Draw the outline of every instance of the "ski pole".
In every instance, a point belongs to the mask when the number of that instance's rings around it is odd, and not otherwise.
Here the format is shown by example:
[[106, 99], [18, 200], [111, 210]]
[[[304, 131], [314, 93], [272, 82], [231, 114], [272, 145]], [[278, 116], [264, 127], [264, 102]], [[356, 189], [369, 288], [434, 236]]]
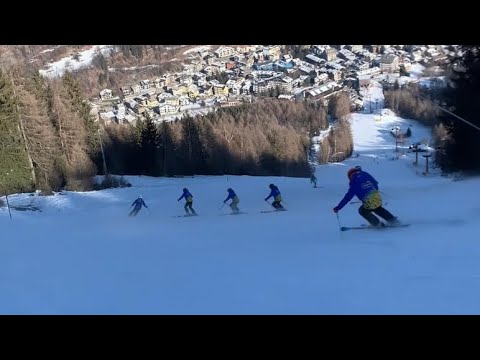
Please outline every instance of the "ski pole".
[[339, 218], [339, 215], [337, 211], [336, 215], [338, 223], [339, 229], [341, 232], [341, 226]]
[[224, 207], [225, 203], [223, 203], [219, 210], [220, 210]]
[[12, 217], [9, 203], [8, 199], [8, 195], [5, 191], [6, 203], [7, 201], [7, 206], [9, 213], [10, 219], [12, 219]]
[[338, 211], [336, 214], [339, 228], [340, 233], [340, 237], [343, 241], [344, 237], [342, 229], [339, 218]]

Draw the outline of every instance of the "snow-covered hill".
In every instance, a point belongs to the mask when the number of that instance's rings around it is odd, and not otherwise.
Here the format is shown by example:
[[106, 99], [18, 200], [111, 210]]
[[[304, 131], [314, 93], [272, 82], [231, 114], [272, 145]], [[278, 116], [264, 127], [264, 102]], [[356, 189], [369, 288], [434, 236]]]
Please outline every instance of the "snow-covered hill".
[[[133, 187], [44, 197], [21, 194], [9, 196], [11, 205], [36, 205], [43, 211], [13, 211], [11, 221], [5, 208], [0, 211], [1, 238], [0, 245], [0, 313], [7, 314], [473, 314], [480, 313], [480, 244], [477, 237], [480, 208], [477, 197], [478, 179], [457, 181], [441, 176], [436, 169], [424, 176], [425, 159], [420, 156], [418, 167], [413, 164], [415, 155], [406, 151], [407, 144], [401, 145], [398, 154], [390, 130], [394, 125], [406, 130], [411, 124], [412, 143], [431, 137], [430, 131], [412, 120], [402, 119], [385, 109], [371, 113], [352, 114], [355, 156], [341, 163], [319, 166], [316, 171], [319, 188], [313, 189], [308, 179], [272, 177], [228, 176], [200, 176], [171, 179], [130, 177]], [[336, 216], [332, 210], [347, 191], [347, 169], [360, 165], [378, 179], [386, 207], [411, 227], [383, 230], [339, 231], [339, 225], [359, 225], [365, 222], [358, 214], [358, 203], [349, 204]], [[275, 183], [282, 192], [288, 212], [260, 213], [270, 208], [263, 199], [269, 194], [269, 183]], [[221, 208], [228, 187], [234, 188], [240, 197], [240, 209], [248, 214], [227, 217], [228, 206]], [[183, 214], [183, 202], [176, 202], [184, 186], [194, 194], [194, 205], [199, 217], [173, 217]], [[148, 206], [135, 218], [127, 216], [132, 202], [140, 193]], [[370, 101], [382, 100], [381, 89], [372, 86]]]
[[111, 50], [112, 46], [110, 45], [96, 45], [78, 53], [78, 57], [71, 55], [65, 57], [55, 62], [48, 64], [47, 69], [39, 70], [40, 74], [47, 77], [57, 77], [62, 76], [65, 71], [70, 71], [90, 66], [93, 59], [96, 54], [100, 52], [105, 55]]

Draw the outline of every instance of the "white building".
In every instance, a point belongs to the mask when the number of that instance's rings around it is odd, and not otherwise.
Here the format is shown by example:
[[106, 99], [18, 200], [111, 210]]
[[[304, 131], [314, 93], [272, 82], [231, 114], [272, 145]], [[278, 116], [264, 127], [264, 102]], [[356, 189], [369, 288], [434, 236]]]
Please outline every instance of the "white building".
[[214, 53], [217, 57], [218, 58], [230, 57], [231, 56], [235, 54], [236, 54], [235, 48], [234, 50], [233, 48], [226, 46], [221, 46], [221, 47], [217, 49]]
[[395, 72], [399, 70], [399, 57], [393, 54], [388, 54], [383, 56], [382, 57], [380, 63], [380, 68], [382, 72], [388, 72], [390, 73]]
[[105, 89], [100, 92], [100, 96], [101, 100], [108, 100], [112, 98], [113, 98], [112, 90], [108, 89]]
[[158, 108], [158, 112], [161, 116], [173, 114], [177, 113], [177, 107], [167, 104], [160, 104]]

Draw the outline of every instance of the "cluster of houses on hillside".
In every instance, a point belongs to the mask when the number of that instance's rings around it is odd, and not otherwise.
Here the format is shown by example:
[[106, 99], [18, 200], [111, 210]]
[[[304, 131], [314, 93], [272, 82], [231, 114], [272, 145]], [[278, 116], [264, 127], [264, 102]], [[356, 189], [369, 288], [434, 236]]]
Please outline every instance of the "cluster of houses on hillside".
[[[99, 100], [93, 103], [94, 110], [104, 121], [118, 123], [135, 122], [138, 117], [149, 115], [155, 121], [167, 121], [187, 115], [199, 115], [214, 111], [219, 107], [234, 106], [246, 101], [251, 102], [261, 96], [272, 96], [287, 100], [300, 100], [307, 99], [323, 102], [326, 106], [330, 97], [340, 91], [349, 91], [352, 108], [362, 107], [362, 101], [358, 90], [369, 83], [371, 79], [386, 74], [398, 75], [400, 70], [406, 74], [417, 62], [424, 65], [443, 61], [454, 55], [459, 50], [454, 46], [419, 45], [415, 46], [397, 45], [393, 46], [385, 45], [318, 45], [302, 46], [302, 59], [293, 55], [285, 45], [247, 45], [238, 47], [222, 46], [213, 51], [202, 49], [190, 55], [190, 63], [185, 66], [183, 72], [167, 74], [155, 79], [146, 79], [137, 84], [122, 86], [117, 93], [107, 88], [100, 92]], [[105, 104], [110, 104], [110, 108], [106, 108]]]

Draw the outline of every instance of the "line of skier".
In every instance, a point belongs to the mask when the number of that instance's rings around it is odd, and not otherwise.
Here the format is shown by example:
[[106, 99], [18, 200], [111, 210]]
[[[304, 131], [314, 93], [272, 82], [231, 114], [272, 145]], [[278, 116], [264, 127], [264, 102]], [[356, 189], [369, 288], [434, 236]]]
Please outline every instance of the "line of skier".
[[[334, 213], [338, 213], [355, 195], [362, 203], [358, 210], [359, 214], [373, 227], [381, 227], [386, 225], [379, 219], [383, 219], [388, 225], [397, 225], [400, 223], [398, 219], [384, 207], [377, 180], [372, 175], [362, 169], [359, 165], [348, 170], [347, 174], [349, 181], [349, 188], [347, 192], [338, 204], [333, 209]], [[274, 200], [270, 205], [277, 210], [285, 210], [282, 204], [282, 197], [279, 188], [273, 184], [269, 184], [270, 193], [265, 199], [266, 203], [272, 196]], [[193, 208], [193, 195], [184, 187], [182, 195], [176, 200], [179, 201], [183, 198], [186, 200], [184, 208], [187, 215], [198, 215]], [[234, 215], [240, 212], [238, 205], [240, 201], [238, 196], [232, 188], [227, 189], [228, 196], [223, 202], [225, 205], [230, 199], [231, 201], [229, 205]], [[133, 216], [137, 215], [143, 205], [147, 207], [141, 195], [133, 203], [134, 208], [129, 215]], [[317, 180], [313, 172], [310, 181], [317, 188]]]
[[[270, 194], [264, 199], [267, 203], [272, 196], [274, 200], [271, 204], [276, 210], [286, 210], [281, 203], [282, 199], [281, 193], [278, 187], [273, 184], [269, 185], [270, 190]], [[184, 208], [187, 215], [198, 215], [193, 208], [193, 196], [187, 188], [183, 188], [182, 194], [177, 200], [185, 199], [185, 203]], [[231, 209], [233, 214], [237, 214], [241, 212], [238, 207], [238, 204], [240, 201], [238, 196], [232, 188], [228, 188], [227, 191], [228, 194], [226, 199], [223, 202], [225, 205], [230, 199], [231, 201], [229, 205]], [[132, 204], [134, 207], [128, 216], [136, 216], [143, 206], [148, 208], [143, 199], [141, 194]]]

